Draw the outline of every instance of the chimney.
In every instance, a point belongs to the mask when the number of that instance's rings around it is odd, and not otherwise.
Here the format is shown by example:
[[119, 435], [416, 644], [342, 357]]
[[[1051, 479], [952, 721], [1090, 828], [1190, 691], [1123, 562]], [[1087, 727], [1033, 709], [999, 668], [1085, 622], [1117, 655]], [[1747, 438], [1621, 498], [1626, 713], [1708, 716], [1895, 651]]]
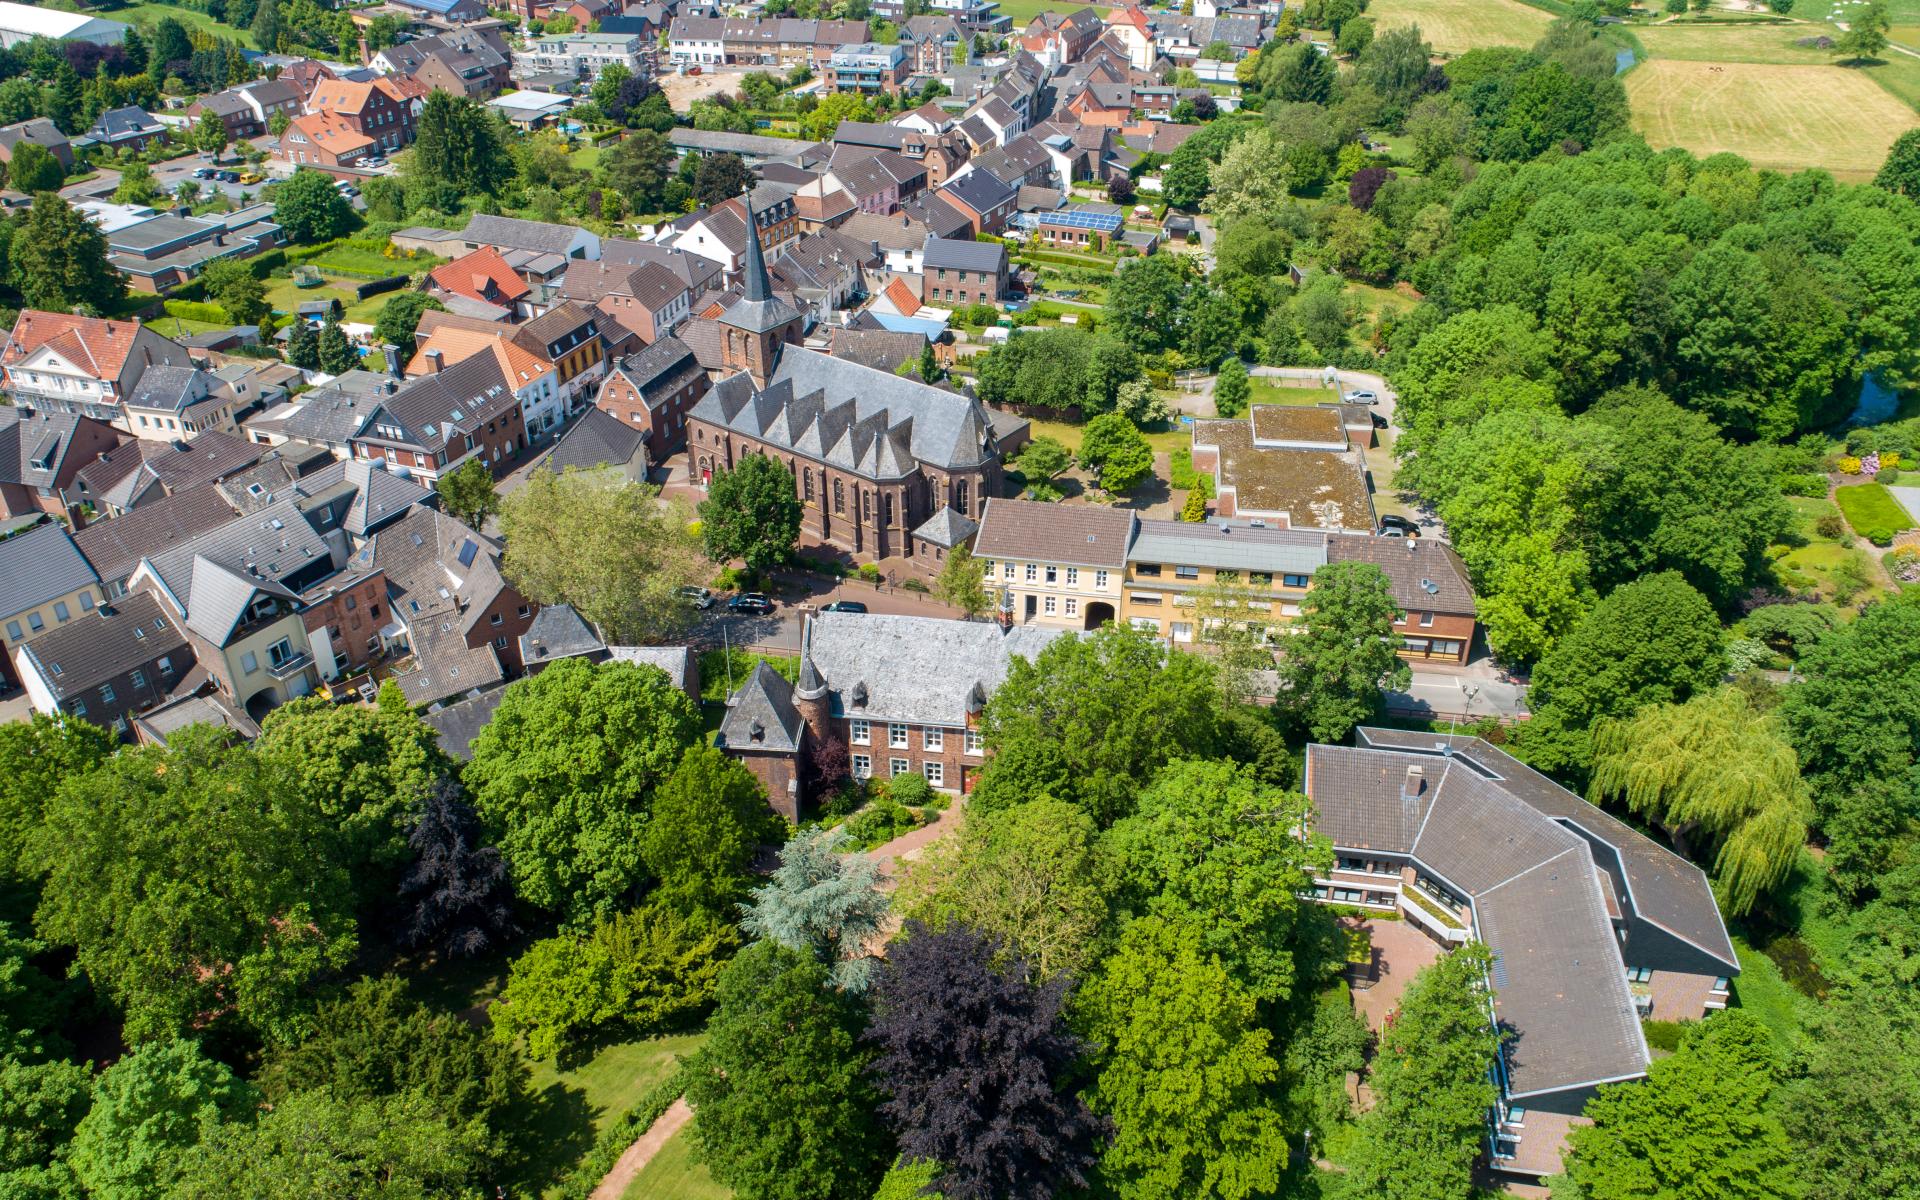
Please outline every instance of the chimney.
[[1408, 767], [1402, 789], [1402, 801], [1409, 804], [1417, 803], [1424, 790], [1424, 765], [1416, 764]]
[[427, 360], [429, 373], [436, 374], [440, 372], [443, 362], [443, 353], [438, 347], [424, 351], [424, 356]]

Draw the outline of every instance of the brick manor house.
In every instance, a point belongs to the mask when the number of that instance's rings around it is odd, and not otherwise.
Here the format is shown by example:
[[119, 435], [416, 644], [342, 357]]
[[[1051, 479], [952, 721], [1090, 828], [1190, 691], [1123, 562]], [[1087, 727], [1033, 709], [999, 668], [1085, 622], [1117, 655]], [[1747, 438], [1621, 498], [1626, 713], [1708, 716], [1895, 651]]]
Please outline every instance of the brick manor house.
[[719, 316], [723, 377], [687, 415], [692, 476], [702, 487], [752, 453], [770, 454], [791, 468], [803, 507], [804, 532], [866, 560], [912, 555], [916, 529], [951, 523], [955, 516], [975, 522], [1002, 485], [1004, 456], [1025, 440], [1027, 421], [992, 412], [971, 395], [919, 382], [798, 346], [803, 316], [772, 291], [754, 222], [748, 221], [743, 294]]
[[804, 632], [798, 682], [792, 684], [762, 661], [730, 698], [716, 744], [750, 769], [766, 788], [773, 809], [795, 822], [814, 798], [807, 794], [809, 757], [829, 741], [845, 747], [849, 771], [856, 779], [921, 774], [933, 788], [962, 793], [970, 790], [987, 754], [977, 724], [987, 699], [1004, 679], [1013, 655], [1031, 659], [1066, 630], [1033, 626], [1004, 629], [997, 624], [922, 617], [821, 612], [811, 617]]

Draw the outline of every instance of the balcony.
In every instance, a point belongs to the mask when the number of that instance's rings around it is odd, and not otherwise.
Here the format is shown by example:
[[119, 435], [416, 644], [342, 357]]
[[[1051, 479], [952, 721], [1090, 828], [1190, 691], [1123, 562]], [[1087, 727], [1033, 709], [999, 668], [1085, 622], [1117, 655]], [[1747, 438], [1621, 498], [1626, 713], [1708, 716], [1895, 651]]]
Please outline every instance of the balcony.
[[285, 680], [305, 670], [313, 661], [310, 652], [302, 651], [275, 662], [268, 662], [267, 672], [274, 680]]
[[1404, 888], [1401, 893], [1401, 911], [1413, 920], [1449, 942], [1465, 942], [1468, 932], [1465, 922], [1442, 906], [1412, 888]]

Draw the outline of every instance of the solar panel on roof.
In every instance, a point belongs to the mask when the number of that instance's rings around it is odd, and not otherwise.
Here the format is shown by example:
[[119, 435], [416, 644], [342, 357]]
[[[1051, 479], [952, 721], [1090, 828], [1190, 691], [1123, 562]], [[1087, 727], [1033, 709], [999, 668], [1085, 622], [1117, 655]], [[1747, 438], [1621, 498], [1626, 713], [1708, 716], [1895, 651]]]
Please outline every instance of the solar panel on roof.
[[471, 540], [463, 540], [462, 544], [458, 553], [458, 560], [461, 566], [471, 566], [477, 554], [477, 544]]
[[1124, 222], [1119, 214], [1095, 213], [1070, 210], [1044, 214], [1041, 219], [1043, 223], [1070, 228], [1079, 228], [1110, 231], [1119, 228]]

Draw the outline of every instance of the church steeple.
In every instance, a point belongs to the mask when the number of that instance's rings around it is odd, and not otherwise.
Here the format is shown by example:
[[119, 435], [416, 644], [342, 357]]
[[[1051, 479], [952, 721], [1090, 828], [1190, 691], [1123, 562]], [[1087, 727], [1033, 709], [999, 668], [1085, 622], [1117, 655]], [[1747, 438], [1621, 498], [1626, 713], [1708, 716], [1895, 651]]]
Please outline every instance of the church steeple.
[[745, 300], [763, 302], [773, 299], [771, 284], [766, 271], [758, 226], [752, 207], [750, 186], [741, 197], [742, 207], [746, 216], [747, 240], [744, 270]]
[[725, 310], [718, 320], [725, 327], [722, 348], [723, 370], [748, 372], [758, 389], [766, 387], [776, 367], [781, 345], [799, 341], [801, 314], [774, 294], [764, 257], [749, 188], [740, 199], [746, 226], [742, 279], [744, 295]]

